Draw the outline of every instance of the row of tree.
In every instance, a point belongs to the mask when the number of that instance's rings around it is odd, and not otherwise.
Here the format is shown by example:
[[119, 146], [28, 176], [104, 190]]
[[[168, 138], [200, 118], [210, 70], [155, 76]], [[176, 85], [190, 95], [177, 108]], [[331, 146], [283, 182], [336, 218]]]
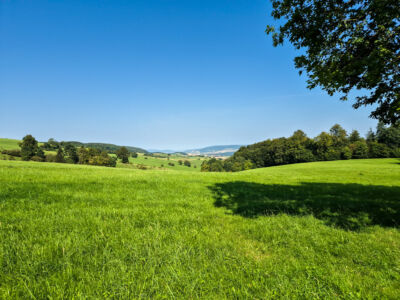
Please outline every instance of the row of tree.
[[[84, 143], [73, 141], [63, 141], [59, 142], [52, 138], [51, 138], [46, 142], [45, 142], [40, 146], [43, 150], [52, 151], [57, 151], [60, 147], [62, 148], [69, 144], [73, 145], [78, 148], [81, 147], [97, 149], [101, 151], [104, 151], [110, 154], [115, 154], [123, 147], [112, 144], [100, 143]], [[125, 148], [131, 153], [147, 153], [147, 151], [143, 149], [135, 147], [122, 146]]]
[[256, 168], [304, 162], [337, 160], [346, 159], [375, 158], [400, 157], [400, 124], [391, 125], [390, 127], [386, 127], [383, 123], [379, 123], [375, 132], [371, 130], [367, 134], [366, 138], [362, 138], [358, 132], [354, 129], [349, 135], [340, 125], [336, 124], [331, 128], [329, 133], [323, 132], [313, 139], [307, 137], [303, 131], [297, 130], [290, 138], [280, 138], [267, 140], [262, 142], [240, 148], [233, 156], [223, 161], [214, 158], [203, 162], [201, 168], [202, 171], [220, 172], [225, 171], [241, 171]]
[[[34, 161], [43, 162], [71, 163], [76, 164], [83, 164], [114, 167], [116, 166], [117, 158], [111, 156], [106, 152], [98, 149], [81, 147], [78, 148], [74, 145], [70, 143], [63, 143], [65, 144], [58, 143], [53, 140], [55, 143], [50, 140], [44, 144], [44, 147], [40, 146], [35, 138], [31, 135], [26, 135], [23, 139], [19, 146], [21, 149], [18, 154], [18, 150], [13, 150], [13, 156], [19, 156], [26, 161], [30, 160]], [[43, 148], [46, 150], [57, 150], [56, 154], [45, 154]], [[10, 155], [12, 153], [4, 153]]]

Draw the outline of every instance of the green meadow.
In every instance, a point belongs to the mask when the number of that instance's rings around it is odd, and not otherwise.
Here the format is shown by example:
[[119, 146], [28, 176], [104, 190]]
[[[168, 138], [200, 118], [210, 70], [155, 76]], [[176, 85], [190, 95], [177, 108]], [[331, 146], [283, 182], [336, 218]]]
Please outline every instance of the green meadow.
[[[118, 163], [116, 167], [127, 168], [137, 168], [141, 165], [145, 166], [151, 169], [165, 169], [181, 171], [189, 171], [200, 172], [201, 168], [201, 164], [205, 158], [203, 157], [195, 157], [180, 155], [171, 155], [168, 157], [167, 155], [159, 156], [146, 156], [142, 154], [138, 154], [138, 158], [129, 158], [129, 164]], [[190, 167], [183, 165], [183, 163], [185, 160], [189, 161], [191, 165]], [[182, 164], [179, 164], [179, 161], [182, 161]]]
[[0, 299], [119, 298], [203, 298], [212, 299], [235, 298], [265, 299], [274, 298], [298, 298], [397, 299], [400, 294], [400, 163], [398, 159], [372, 159], [308, 163], [266, 168], [234, 173], [208, 173], [167, 170], [145, 170], [0, 160]]
[[6, 150], [19, 149], [19, 144], [21, 141], [19, 140], [3, 138], [0, 138], [0, 150]]
[[[154, 154], [154, 156], [146, 156], [140, 152], [137, 158], [129, 157], [129, 164], [124, 164], [119, 161], [116, 166], [119, 168], [123, 168], [136, 169], [140, 168], [153, 169], [161, 170], [166, 169], [170, 170], [185, 171], [200, 172], [202, 162], [208, 158], [203, 157], [172, 154], [171, 155], [163, 154]], [[21, 141], [19, 140], [3, 138], [0, 138], [0, 150], [9, 150], [20, 149], [19, 144]], [[0, 152], [0, 159], [6, 159], [21, 160], [21, 157], [10, 157], [9, 155], [1, 154]], [[182, 165], [185, 160], [187, 160], [191, 163], [190, 167]], [[50, 154], [56, 155], [56, 151], [45, 151], [45, 155]], [[182, 164], [179, 164], [179, 161], [182, 161]], [[115, 156], [115, 153], [110, 155]]]

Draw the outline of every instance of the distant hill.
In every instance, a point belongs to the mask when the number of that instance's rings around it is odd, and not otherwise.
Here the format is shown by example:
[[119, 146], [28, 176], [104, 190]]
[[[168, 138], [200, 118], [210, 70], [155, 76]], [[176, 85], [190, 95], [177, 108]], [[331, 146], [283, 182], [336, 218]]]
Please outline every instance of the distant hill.
[[147, 149], [148, 152], [155, 153], [163, 153], [168, 154], [179, 153], [177, 152], [181, 153], [182, 153], [182, 152], [174, 150], [166, 149], [162, 150], [158, 149]]
[[[82, 146], [87, 147], [98, 149], [103, 151], [104, 150], [111, 153], [117, 151], [121, 146], [113, 144], [101, 143], [84, 143], [76, 141], [64, 141], [61, 143], [70, 143], [78, 147]], [[20, 140], [3, 138], [0, 138], [0, 149], [10, 150], [11, 149], [19, 149], [19, 144]], [[125, 146], [128, 150], [130, 152], [144, 153], [148, 153], [149, 152], [144, 149], [136, 147], [126, 146]], [[43, 142], [39, 142], [40, 145]]]
[[213, 146], [210, 146], [202, 148], [186, 150], [187, 151], [184, 151], [190, 155], [196, 155], [217, 156], [230, 156], [238, 150], [242, 145], [217, 145]]
[[157, 149], [147, 149], [148, 152], [155, 153], [177, 154], [186, 155], [194, 155], [217, 156], [230, 156], [238, 150], [242, 145], [216, 145], [214, 146], [208, 146], [208, 147], [192, 149], [184, 151], [180, 151], [168, 149], [163, 150]]
[[[82, 146], [102, 150], [109, 152], [116, 152], [119, 148], [123, 147], [118, 145], [105, 143], [83, 143], [75, 141], [64, 141], [64, 143], [70, 143], [78, 147]], [[136, 147], [129, 146], [125, 146], [128, 150], [130, 152], [144, 153], [148, 153], [148, 151], [144, 149]]]

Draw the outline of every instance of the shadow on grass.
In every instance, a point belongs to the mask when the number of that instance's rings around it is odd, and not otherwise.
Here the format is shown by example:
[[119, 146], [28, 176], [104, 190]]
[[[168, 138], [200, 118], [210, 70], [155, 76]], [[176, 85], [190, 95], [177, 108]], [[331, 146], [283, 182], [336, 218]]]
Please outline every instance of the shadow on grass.
[[329, 225], [351, 230], [357, 230], [368, 225], [377, 225], [389, 227], [400, 227], [400, 187], [352, 184], [328, 183], [302, 183], [298, 185], [271, 185], [239, 181], [216, 184], [210, 187], [215, 199], [215, 206], [228, 208], [232, 213], [251, 218], [263, 215], [272, 215], [282, 213], [293, 215], [304, 215], [311, 214], [315, 217], [324, 221]]

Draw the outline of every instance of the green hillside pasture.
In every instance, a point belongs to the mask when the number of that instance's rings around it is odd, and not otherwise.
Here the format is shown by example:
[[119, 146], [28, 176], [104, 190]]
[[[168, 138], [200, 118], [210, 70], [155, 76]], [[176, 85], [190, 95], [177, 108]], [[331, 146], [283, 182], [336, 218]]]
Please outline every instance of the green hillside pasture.
[[137, 170], [47, 163], [0, 161], [0, 299], [121, 298], [171, 298], [240, 299], [301, 298], [396, 299], [400, 294], [400, 236], [399, 223], [400, 167], [398, 159], [380, 159], [309, 163], [267, 168], [235, 173], [200, 173], [166, 170]]
[[[10, 139], [4, 138], [0, 138], [0, 150], [7, 150], [20, 149], [19, 144], [21, 141], [22, 140]], [[41, 145], [44, 143], [39, 142], [39, 145]]]
[[2, 150], [7, 150], [20, 149], [19, 145], [17, 144], [21, 141], [18, 140], [2, 138], [0, 138], [0, 156], [0, 160], [21, 160], [21, 158], [17, 157], [13, 157], [9, 155], [3, 154], [2, 153], [1, 154]]
[[[149, 167], [147, 168], [164, 169], [168, 169], [182, 171], [192, 171], [199, 172], [201, 169], [201, 164], [205, 158], [187, 156], [183, 156], [171, 155], [169, 160], [165, 157], [158, 157], [146, 156], [139, 154], [137, 158], [130, 157], [129, 162], [134, 165], [130, 165], [118, 163], [118, 167], [125, 168], [137, 168], [139, 164]], [[191, 168], [183, 165], [179, 165], [179, 160], [183, 161], [187, 160], [191, 162]], [[173, 162], [174, 166], [167, 165]]]
[[0, 151], [3, 150], [7, 150], [20, 149], [19, 144], [20, 141], [19, 140], [3, 138], [0, 138]]
[[[158, 157], [144, 156], [143, 154], [139, 154], [138, 158], [130, 158], [130, 162], [133, 165], [118, 163], [117, 167], [124, 168], [136, 168], [140, 165], [143, 165], [150, 169], [169, 169], [183, 171], [201, 171], [201, 164], [204, 159], [205, 158], [187, 156], [175, 155], [171, 155], [169, 160], [167, 159], [167, 155], [157, 154], [160, 156], [165, 156], [163, 157]], [[0, 152], [3, 150], [20, 149], [18, 144], [22, 141], [13, 139], [0, 138]], [[22, 160], [17, 157], [11, 157], [8, 155], [4, 155], [0, 153], [0, 159]], [[187, 167], [179, 164], [178, 161], [181, 160], [189, 160], [191, 163], [191, 167]], [[45, 154], [51, 154], [55, 155], [57, 151], [45, 151]], [[174, 163], [174, 167], [167, 164], [170, 162]]]
[[[20, 149], [19, 144], [21, 141], [19, 140], [3, 138], [0, 138], [0, 151], [1, 153], [1, 150], [7, 150]], [[21, 158], [19, 157], [13, 157], [9, 155], [2, 154], [0, 153], [0, 159], [9, 160], [21, 160]], [[44, 151], [46, 155], [47, 154], [56, 154], [56, 151]], [[43, 144], [39, 142], [39, 145]]]

